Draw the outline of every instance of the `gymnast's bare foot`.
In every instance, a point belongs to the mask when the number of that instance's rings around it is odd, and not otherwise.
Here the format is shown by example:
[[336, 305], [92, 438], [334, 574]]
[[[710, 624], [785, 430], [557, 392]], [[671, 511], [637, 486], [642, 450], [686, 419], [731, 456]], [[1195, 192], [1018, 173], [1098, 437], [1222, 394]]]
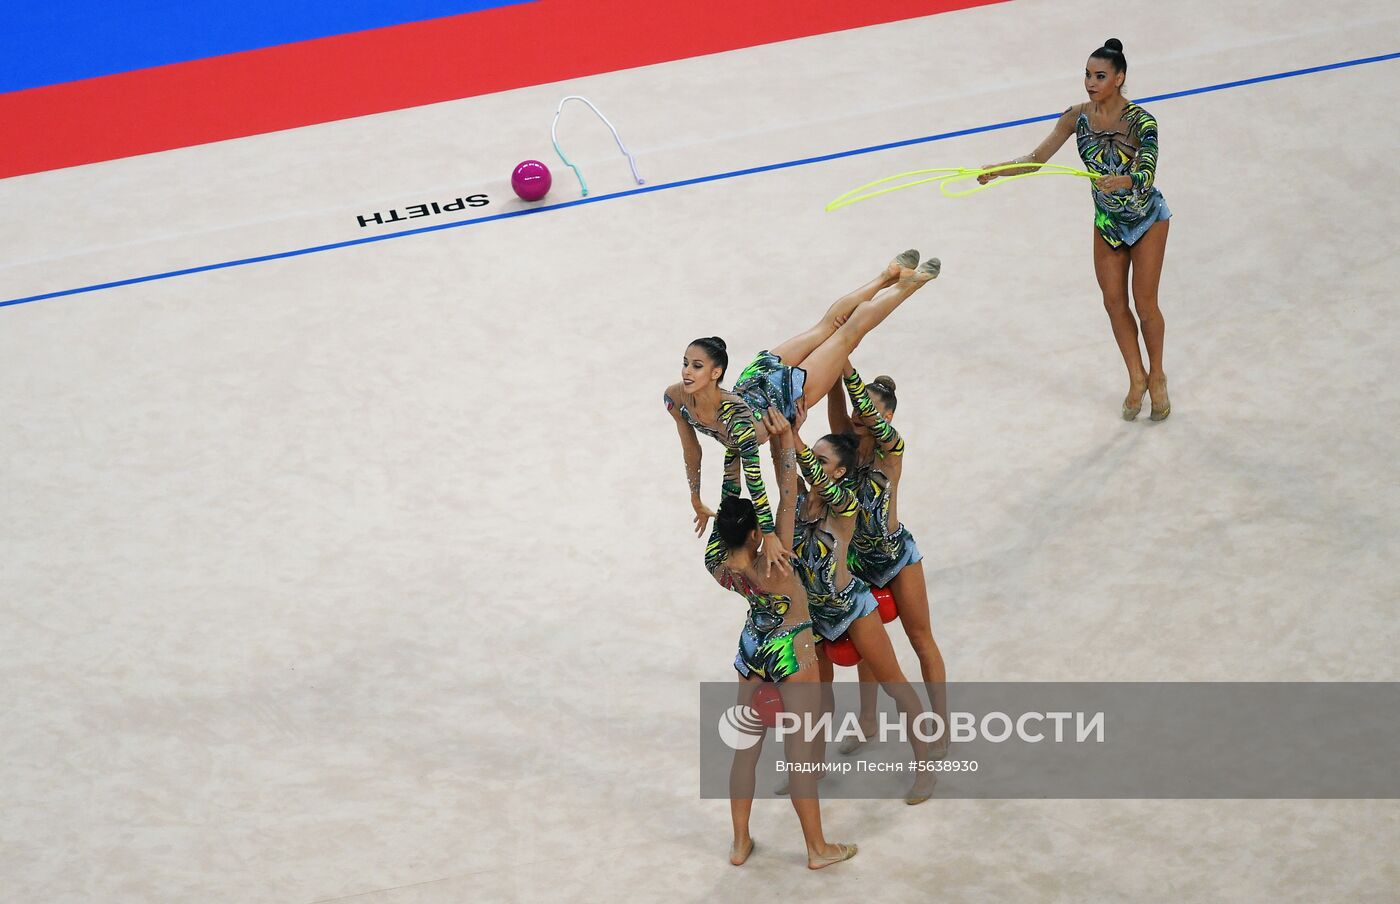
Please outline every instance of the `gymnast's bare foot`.
[[809, 869], [815, 870], [848, 860], [855, 856], [857, 852], [857, 845], [853, 843], [849, 844], [833, 844], [829, 843], [818, 849], [809, 848]]
[[742, 866], [753, 852], [755, 844], [752, 838], [748, 837], [742, 842], [736, 839], [731, 847], [730, 856], [730, 861], [733, 866]]

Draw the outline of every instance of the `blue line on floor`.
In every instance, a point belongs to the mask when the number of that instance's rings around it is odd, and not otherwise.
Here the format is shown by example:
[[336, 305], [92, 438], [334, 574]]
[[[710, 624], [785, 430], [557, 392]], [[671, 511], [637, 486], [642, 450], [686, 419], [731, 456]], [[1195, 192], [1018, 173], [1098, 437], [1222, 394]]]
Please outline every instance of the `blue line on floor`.
[[[2, 301], [0, 307], [93, 292], [135, 284], [277, 260], [449, 229], [553, 211], [610, 200], [807, 165], [926, 143], [1053, 120], [1062, 114], [1047, 114], [861, 148], [610, 193], [541, 207], [513, 211], [468, 220], [456, 221], [378, 235], [119, 280]], [[1136, 102], [1144, 104], [1379, 62], [1400, 58], [1400, 52], [1299, 69], [1142, 98]]]

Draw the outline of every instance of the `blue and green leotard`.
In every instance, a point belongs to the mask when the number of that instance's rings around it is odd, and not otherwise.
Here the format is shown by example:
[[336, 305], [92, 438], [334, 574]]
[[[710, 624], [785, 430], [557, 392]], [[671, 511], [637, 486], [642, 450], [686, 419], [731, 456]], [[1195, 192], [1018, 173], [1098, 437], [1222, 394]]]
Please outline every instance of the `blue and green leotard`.
[[[754, 417], [746, 403], [725, 396], [721, 401], [717, 417], [725, 433], [719, 432], [696, 420], [683, 402], [679, 406], [679, 412], [683, 420], [698, 431], [717, 440], [725, 447], [724, 474], [721, 496], [739, 495], [739, 482], [741, 474], [755, 508], [760, 530], [765, 533], [773, 533], [775, 526], [759, 461], [759, 445], [754, 425]], [[667, 392], [662, 396], [668, 411], [677, 405]]]
[[1095, 186], [1091, 188], [1095, 206], [1095, 225], [1104, 241], [1114, 248], [1134, 245], [1156, 222], [1169, 219], [1171, 214], [1161, 193], [1154, 185], [1158, 154], [1158, 125], [1154, 117], [1135, 103], [1127, 102], [1116, 129], [1101, 132], [1091, 129], [1087, 110], [1082, 110], [1075, 121], [1078, 152], [1087, 170], [1100, 175], [1130, 175], [1133, 185], [1132, 190], [1117, 192], [1102, 192]]
[[705, 553], [705, 567], [721, 586], [744, 597], [749, 604], [748, 616], [739, 638], [738, 649], [733, 665], [737, 672], [745, 678], [753, 675], [778, 684], [800, 670], [795, 643], [800, 633], [813, 627], [811, 619], [790, 623], [787, 618], [793, 603], [792, 596], [766, 591], [758, 587], [743, 574], [725, 566], [729, 551], [716, 526], [709, 536]]
[[874, 587], [887, 587], [904, 566], [923, 560], [912, 535], [902, 524], [889, 525], [893, 489], [891, 478], [881, 467], [882, 461], [894, 457], [902, 457], [905, 447], [902, 437], [879, 413], [858, 373], [854, 371], [842, 378], [856, 412], [866, 419], [877, 441], [876, 454], [871, 462], [858, 467], [853, 479], [859, 509], [855, 533], [851, 541], [848, 562], [851, 572]]
[[801, 516], [807, 499], [805, 494], [798, 497], [793, 550], [797, 556], [796, 571], [807, 592], [809, 610], [816, 633], [825, 640], [836, 640], [844, 634], [853, 622], [878, 608], [878, 604], [865, 581], [851, 573], [843, 586], [838, 586], [839, 568], [843, 555], [849, 552], [849, 540], [838, 536], [829, 519], [846, 519], [858, 516], [859, 504], [855, 494], [844, 482], [838, 483], [828, 478], [812, 450], [804, 447], [797, 457], [805, 479], [825, 505], [818, 519], [808, 520]]

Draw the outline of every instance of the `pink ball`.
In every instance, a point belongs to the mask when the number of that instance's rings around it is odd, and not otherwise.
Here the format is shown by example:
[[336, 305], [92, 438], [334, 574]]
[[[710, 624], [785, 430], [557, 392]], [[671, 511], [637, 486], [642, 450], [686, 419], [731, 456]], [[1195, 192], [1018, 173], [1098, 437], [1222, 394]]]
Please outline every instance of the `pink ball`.
[[512, 188], [519, 197], [526, 201], [537, 201], [545, 197], [552, 185], [552, 176], [547, 166], [538, 160], [525, 160], [515, 167], [511, 180]]

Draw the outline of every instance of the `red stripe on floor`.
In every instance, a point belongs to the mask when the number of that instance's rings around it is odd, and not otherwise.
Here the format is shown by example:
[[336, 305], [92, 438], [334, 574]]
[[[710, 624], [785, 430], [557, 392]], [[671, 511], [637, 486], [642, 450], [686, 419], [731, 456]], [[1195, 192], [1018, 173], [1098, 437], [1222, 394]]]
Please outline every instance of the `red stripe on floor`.
[[84, 164], [331, 121], [995, 3], [1005, 0], [718, 0], [678, 3], [651, 0], [542, 0], [532, 3], [222, 56], [0, 95], [0, 120], [9, 126], [0, 151], [0, 178]]

